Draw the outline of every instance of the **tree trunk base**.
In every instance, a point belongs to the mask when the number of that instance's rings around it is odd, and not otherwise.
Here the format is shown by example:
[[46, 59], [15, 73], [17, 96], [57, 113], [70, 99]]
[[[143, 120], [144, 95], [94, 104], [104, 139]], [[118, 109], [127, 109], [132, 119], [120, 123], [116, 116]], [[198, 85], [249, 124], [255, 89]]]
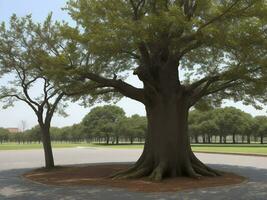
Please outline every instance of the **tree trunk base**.
[[189, 166], [185, 167], [181, 170], [181, 166], [170, 166], [166, 163], [161, 161], [158, 165], [154, 166], [152, 162], [142, 161], [142, 159], [139, 159], [134, 165], [134, 166], [124, 171], [119, 172], [110, 176], [110, 178], [115, 179], [134, 179], [138, 178], [147, 177], [151, 180], [156, 181], [160, 181], [164, 178], [187, 177], [199, 179], [201, 177], [206, 176], [213, 177], [220, 176], [224, 173], [223, 172], [213, 169], [207, 166], [203, 163], [192, 153], [191, 158], [191, 162]]

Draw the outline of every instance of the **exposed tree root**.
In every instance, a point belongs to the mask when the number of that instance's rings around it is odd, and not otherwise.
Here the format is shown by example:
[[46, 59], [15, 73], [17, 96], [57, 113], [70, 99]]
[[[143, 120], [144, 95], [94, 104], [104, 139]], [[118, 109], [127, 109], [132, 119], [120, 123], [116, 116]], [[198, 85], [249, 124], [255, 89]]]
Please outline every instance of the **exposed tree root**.
[[191, 178], [200, 179], [201, 175], [194, 170], [194, 169], [190, 167], [191, 168], [187, 169], [187, 175]]
[[[204, 175], [206, 174], [210, 174], [212, 176], [220, 176], [224, 173], [218, 170], [213, 169], [209, 167], [203, 163], [195, 156], [193, 152], [191, 152], [191, 159], [192, 165], [196, 166], [194, 167], [198, 169], [195, 170], [201, 169], [202, 171], [204, 168], [203, 174], [204, 172], [205, 174], [202, 175], [206, 176]], [[205, 172], [209, 172], [207, 173]]]
[[195, 165], [193, 167], [195, 172], [201, 175], [202, 176], [214, 176], [212, 177], [218, 176], [216, 174], [210, 171], [209, 171], [202, 167]]
[[107, 178], [109, 178], [116, 179], [128, 174], [129, 174], [136, 170], [136, 169], [137, 168], [135, 164], [133, 167], [131, 167], [128, 169], [122, 171], [116, 172], [118, 173], [113, 174]]
[[132, 179], [137, 178], [148, 177], [150, 180], [159, 181], [166, 177], [183, 177], [181, 176], [187, 177], [194, 178], [198, 179], [203, 176], [208, 176], [213, 177], [220, 176], [223, 174], [222, 173], [207, 166], [198, 159], [192, 152], [189, 161], [186, 166], [180, 165], [167, 165], [167, 163], [166, 162], [162, 162], [155, 166], [153, 160], [149, 159], [144, 159], [144, 157], [142, 157], [138, 160], [134, 166], [124, 171], [119, 172], [109, 177], [109, 178], [116, 179]]
[[149, 177], [149, 179], [156, 181], [160, 181], [164, 178], [163, 177], [166, 170], [166, 164], [164, 163], [162, 163], [158, 165], [152, 172]]
[[150, 168], [141, 168], [129, 173], [119, 174], [113, 178], [116, 179], [128, 179], [139, 178], [147, 176], [147, 174], [151, 171]]

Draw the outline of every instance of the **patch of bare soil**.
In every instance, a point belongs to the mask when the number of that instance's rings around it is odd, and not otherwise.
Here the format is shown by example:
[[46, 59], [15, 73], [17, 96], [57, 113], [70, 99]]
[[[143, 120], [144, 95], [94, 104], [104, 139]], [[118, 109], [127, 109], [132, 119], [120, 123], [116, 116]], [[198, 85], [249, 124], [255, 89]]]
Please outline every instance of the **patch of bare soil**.
[[94, 186], [107, 186], [112, 187], [123, 188], [134, 191], [147, 192], [170, 192], [200, 188], [223, 186], [230, 185], [239, 184], [245, 181], [245, 178], [232, 173], [223, 173], [223, 175], [218, 177], [202, 177], [199, 179], [186, 178], [186, 177], [166, 179], [160, 182], [155, 182], [151, 181], [147, 178], [140, 179], [120, 180], [114, 180], [107, 178], [109, 176], [121, 170], [127, 169], [130, 165], [122, 164], [103, 164], [99, 165], [78, 166], [64, 167], [60, 167], [50, 170], [42, 169], [38, 169], [23, 175], [27, 179], [44, 184], [50, 185], [65, 186], [83, 186], [87, 185]]

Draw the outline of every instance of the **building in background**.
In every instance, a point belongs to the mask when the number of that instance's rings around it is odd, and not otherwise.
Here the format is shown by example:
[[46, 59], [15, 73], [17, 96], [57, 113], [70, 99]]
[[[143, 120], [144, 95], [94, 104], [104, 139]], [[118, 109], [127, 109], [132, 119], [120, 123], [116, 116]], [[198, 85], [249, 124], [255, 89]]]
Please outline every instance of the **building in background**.
[[5, 128], [11, 133], [19, 133], [20, 132], [19, 128]]

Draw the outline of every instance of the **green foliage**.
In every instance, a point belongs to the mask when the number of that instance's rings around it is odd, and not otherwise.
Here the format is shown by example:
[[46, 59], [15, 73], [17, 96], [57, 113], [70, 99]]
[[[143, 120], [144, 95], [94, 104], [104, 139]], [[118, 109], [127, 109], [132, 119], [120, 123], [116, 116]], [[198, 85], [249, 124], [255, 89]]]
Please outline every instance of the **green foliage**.
[[[267, 1], [261, 0], [237, 1], [233, 0], [221, 1], [152, 1], [96, 0], [69, 0], [65, 9], [69, 12], [72, 18], [77, 22], [79, 29], [75, 28], [66, 27], [65, 36], [73, 38], [78, 42], [91, 59], [90, 65], [83, 64], [71, 67], [78, 75], [92, 73], [109, 78], [115, 75], [136, 68], [155, 68], [145, 72], [152, 76], [156, 73], [161, 73], [153, 66], [160, 62], [176, 61], [177, 69], [185, 72], [185, 77], [182, 83], [187, 86], [199, 80], [206, 79], [194, 90], [198, 94], [194, 103], [205, 96], [208, 104], [220, 105], [222, 99], [229, 98], [259, 107], [256, 100], [266, 103], [266, 76], [267, 34], [266, 30], [267, 16]], [[98, 83], [102, 83], [91, 76], [87, 78]], [[104, 86], [115, 87], [108, 84]], [[149, 81], [151, 85], [154, 83]]]
[[133, 116], [125, 118], [123, 118], [117, 123], [116, 132], [119, 136], [126, 138], [145, 138], [145, 137], [147, 130], [147, 122], [146, 117], [144, 117], [137, 115], [133, 115]]
[[116, 132], [115, 133], [116, 125], [122, 118], [125, 118], [125, 112], [120, 107], [113, 105], [106, 105], [102, 107], [96, 107], [91, 110], [83, 119], [81, 124], [82, 124], [86, 133], [91, 136], [108, 137], [115, 136]]
[[41, 130], [39, 126], [36, 126], [32, 128], [32, 129], [24, 131], [23, 133], [18, 133], [22, 136], [23, 140], [28, 141], [40, 142], [42, 139]]
[[9, 132], [5, 129], [4, 128], [0, 128], [0, 143], [4, 142], [2, 141], [7, 141], [8, 140], [8, 136]]
[[259, 116], [255, 117], [256, 130], [255, 128], [254, 131], [255, 135], [265, 137], [267, 136], [267, 117], [265, 116]]
[[[14, 101], [22, 101], [28, 105], [35, 113], [37, 115], [43, 115], [44, 110], [47, 110], [46, 119], [48, 122], [56, 110], [60, 114], [64, 116], [67, 114], [63, 111], [67, 104], [60, 104], [59, 101], [63, 98], [64, 94], [60, 89], [52, 80], [48, 78], [44, 72], [44, 67], [49, 64], [47, 60], [43, 59], [46, 54], [47, 56], [47, 43], [44, 43], [44, 33], [48, 35], [56, 40], [57, 32], [53, 33], [53, 29], [48, 31], [48, 25], [51, 19], [50, 15], [42, 25], [33, 22], [30, 15], [25, 17], [19, 18], [15, 15], [12, 15], [8, 29], [3, 22], [0, 27], [0, 73], [3, 79], [1, 79], [3, 83], [0, 86], [0, 99], [4, 104], [3, 108], [7, 108], [13, 105]], [[39, 88], [38, 93], [32, 92]], [[61, 57], [55, 53], [57, 58]]]
[[189, 119], [189, 131], [192, 136], [196, 135], [197, 136], [203, 135], [218, 136], [240, 135], [246, 136], [255, 135], [255, 125], [256, 127], [255, 121], [257, 118], [253, 119], [251, 115], [240, 110], [232, 107], [227, 107], [225, 108], [220, 108], [208, 111], [209, 112], [203, 112], [196, 110], [190, 112]]

